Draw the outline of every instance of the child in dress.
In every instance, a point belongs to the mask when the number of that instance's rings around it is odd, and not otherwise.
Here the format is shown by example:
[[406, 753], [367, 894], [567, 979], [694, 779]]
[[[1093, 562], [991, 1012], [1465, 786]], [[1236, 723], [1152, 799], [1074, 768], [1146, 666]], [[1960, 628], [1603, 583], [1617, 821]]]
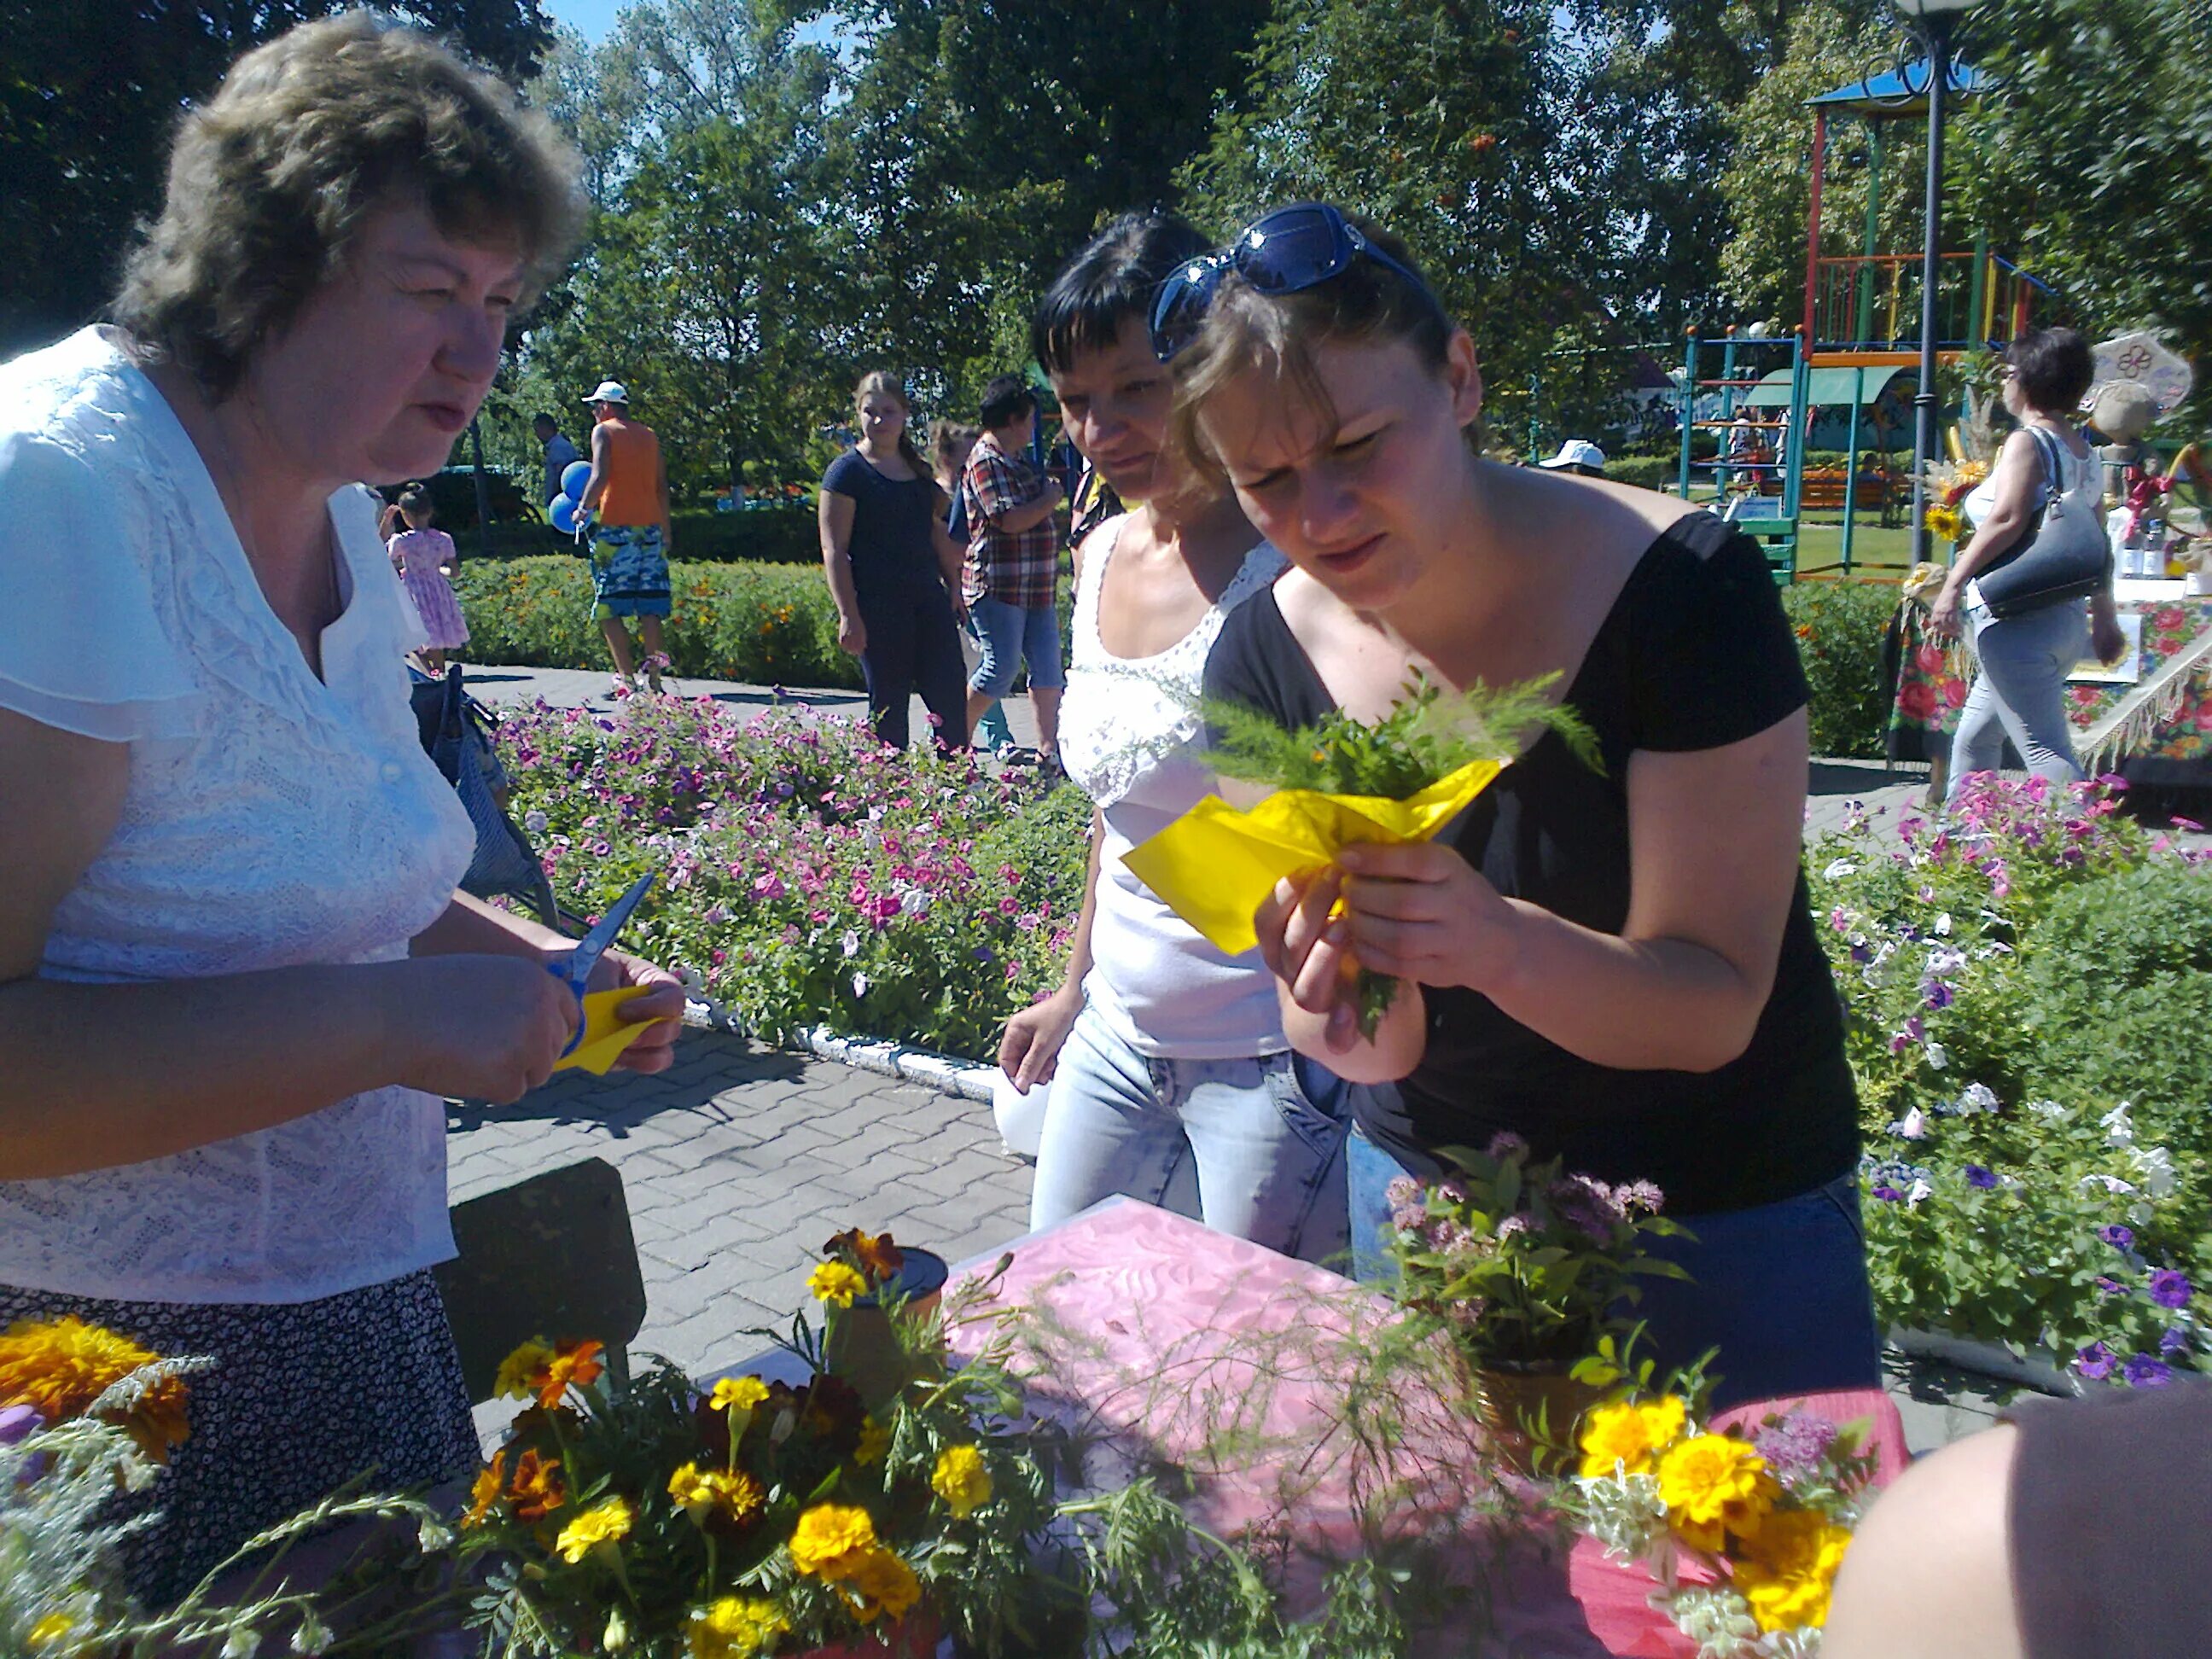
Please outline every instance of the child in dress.
[[420, 483], [411, 483], [401, 493], [397, 507], [386, 514], [386, 533], [403, 518], [408, 528], [391, 536], [386, 548], [421, 619], [426, 636], [420, 653], [428, 671], [435, 676], [444, 672], [446, 652], [466, 643], [470, 634], [447, 578], [458, 555], [451, 537], [432, 527], [433, 512], [428, 491]]

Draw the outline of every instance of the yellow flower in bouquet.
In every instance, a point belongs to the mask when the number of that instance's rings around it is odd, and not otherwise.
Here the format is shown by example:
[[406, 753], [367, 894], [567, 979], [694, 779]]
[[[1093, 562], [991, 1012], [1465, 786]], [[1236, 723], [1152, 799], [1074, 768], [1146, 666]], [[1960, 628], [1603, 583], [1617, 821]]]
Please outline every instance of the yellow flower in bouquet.
[[892, 1551], [878, 1547], [859, 1553], [836, 1583], [856, 1617], [865, 1624], [885, 1613], [895, 1620], [902, 1619], [921, 1597], [921, 1584], [911, 1567]]
[[1745, 1559], [1735, 1565], [1734, 1585], [1744, 1595], [1762, 1632], [1774, 1632], [1825, 1625], [1832, 1585], [1850, 1540], [1850, 1533], [1815, 1510], [1777, 1510], [1767, 1516]]
[[808, 1288], [824, 1304], [849, 1308], [856, 1297], [866, 1292], [868, 1287], [866, 1279], [859, 1270], [840, 1261], [819, 1263], [809, 1275]]
[[497, 1398], [528, 1398], [536, 1392], [533, 1378], [543, 1372], [554, 1358], [552, 1345], [538, 1338], [518, 1345], [501, 1362], [495, 1376], [495, 1391]]
[[1623, 1401], [1595, 1407], [1586, 1416], [1579, 1443], [1583, 1455], [1579, 1474], [1587, 1480], [1613, 1476], [1617, 1466], [1627, 1474], [1650, 1474], [1659, 1455], [1680, 1435], [1686, 1423], [1686, 1405], [1680, 1397], [1668, 1395], [1648, 1401]]
[[49, 1646], [66, 1637], [75, 1626], [76, 1620], [67, 1613], [55, 1613], [47, 1614], [38, 1621], [27, 1633], [27, 1641], [32, 1648], [41, 1648]]
[[1963, 539], [1967, 532], [1964, 514], [1954, 507], [1940, 504], [1928, 507], [1924, 515], [1925, 524], [1931, 536], [1954, 542]]
[[560, 1460], [544, 1457], [533, 1449], [521, 1453], [515, 1468], [513, 1481], [505, 1494], [516, 1518], [527, 1523], [541, 1521], [568, 1501]]
[[493, 1506], [502, 1496], [506, 1481], [504, 1449], [495, 1454], [490, 1462], [481, 1469], [472, 1483], [469, 1506], [461, 1516], [459, 1523], [465, 1529], [479, 1526], [487, 1519]]
[[956, 1519], [965, 1519], [974, 1510], [988, 1502], [993, 1495], [992, 1479], [978, 1449], [971, 1445], [957, 1445], [945, 1449], [937, 1459], [931, 1480], [932, 1488], [945, 1501]]
[[[57, 1321], [19, 1321], [0, 1336], [0, 1406], [28, 1406], [51, 1425], [81, 1415], [112, 1386], [158, 1360], [159, 1356], [107, 1328], [66, 1315]], [[168, 1449], [187, 1439], [186, 1388], [180, 1377], [164, 1376], [149, 1384], [131, 1407], [112, 1418], [155, 1462], [165, 1462]]]
[[596, 1547], [615, 1543], [628, 1536], [634, 1525], [635, 1513], [628, 1500], [615, 1496], [576, 1516], [559, 1533], [556, 1547], [562, 1558], [570, 1565], [580, 1564]]
[[693, 1611], [686, 1634], [692, 1659], [751, 1659], [771, 1650], [776, 1639], [789, 1631], [789, 1622], [775, 1603], [761, 1599], [723, 1597], [704, 1608]]
[[1727, 1533], [1748, 1540], [1756, 1536], [1780, 1489], [1765, 1468], [1765, 1460], [1746, 1442], [1724, 1434], [1707, 1432], [1693, 1436], [1670, 1448], [1660, 1459], [1656, 1468], [1661, 1500], [1666, 1504], [1669, 1526], [1684, 1542], [1716, 1554], [1723, 1547]]
[[685, 1510], [693, 1522], [702, 1523], [713, 1514], [718, 1513], [739, 1522], [763, 1509], [766, 1495], [757, 1481], [744, 1472], [703, 1469], [695, 1462], [687, 1462], [674, 1472], [666, 1486], [671, 1497]]
[[857, 1447], [854, 1453], [854, 1461], [861, 1468], [872, 1467], [887, 1455], [892, 1438], [892, 1431], [871, 1415], [864, 1419]]
[[856, 1506], [826, 1504], [815, 1506], [800, 1516], [789, 1546], [794, 1565], [800, 1573], [831, 1579], [842, 1576], [843, 1564], [878, 1544], [872, 1520], [866, 1510]]

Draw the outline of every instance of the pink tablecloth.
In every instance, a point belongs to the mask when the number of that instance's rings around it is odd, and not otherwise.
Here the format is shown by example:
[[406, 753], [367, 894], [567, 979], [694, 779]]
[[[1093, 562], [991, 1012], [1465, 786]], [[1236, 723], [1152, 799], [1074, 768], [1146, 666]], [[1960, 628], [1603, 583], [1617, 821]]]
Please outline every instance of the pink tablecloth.
[[[1062, 1409], [1133, 1455], [1181, 1463], [1196, 1475], [1203, 1517], [1218, 1530], [1288, 1521], [1298, 1539], [1324, 1553], [1358, 1553], [1352, 1486], [1373, 1469], [1353, 1453], [1349, 1437], [1331, 1414], [1329, 1382], [1386, 1310], [1381, 1300], [1335, 1276], [1140, 1203], [1119, 1200], [1012, 1247], [1013, 1261], [991, 1299], [1028, 1308]], [[1492, 1522], [1464, 1540], [1467, 1562], [1484, 1561], [1498, 1591], [1486, 1653], [1514, 1659], [1595, 1659], [1597, 1655], [1688, 1656], [1694, 1649], [1644, 1602], [1650, 1579], [1608, 1563], [1587, 1540], [1568, 1558], [1540, 1548], [1541, 1528], [1533, 1513], [1524, 1527]], [[1515, 1482], [1499, 1487], [1474, 1455], [1477, 1431], [1461, 1415], [1407, 1401], [1393, 1475], [1416, 1480], [1430, 1514], [1492, 1515], [1532, 1495]], [[1886, 1395], [1875, 1391], [1811, 1396], [1805, 1404], [1835, 1420], [1869, 1419], [1886, 1480], [1906, 1461], [1901, 1423]], [[1233, 1425], [1241, 1451], [1222, 1455], [1224, 1426]], [[1728, 1416], [1754, 1422], [1772, 1406], [1753, 1406]], [[1127, 1469], [1093, 1468], [1091, 1478], [1109, 1485]], [[988, 1260], [956, 1270], [955, 1279], [989, 1269]], [[981, 1327], [970, 1324], [955, 1341], [974, 1341]]]

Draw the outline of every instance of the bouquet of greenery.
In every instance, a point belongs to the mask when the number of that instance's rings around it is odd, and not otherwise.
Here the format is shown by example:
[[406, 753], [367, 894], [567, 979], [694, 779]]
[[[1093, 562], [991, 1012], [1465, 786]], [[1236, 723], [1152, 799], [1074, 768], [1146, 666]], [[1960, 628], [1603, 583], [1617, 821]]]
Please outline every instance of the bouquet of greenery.
[[1389, 1189], [1394, 1212], [1389, 1246], [1400, 1270], [1399, 1300], [1449, 1324], [1469, 1364], [1478, 1370], [1565, 1371], [1608, 1335], [1625, 1330], [1639, 1277], [1686, 1278], [1680, 1267], [1646, 1254], [1645, 1241], [1686, 1231], [1660, 1214], [1663, 1195], [1648, 1181], [1614, 1188], [1581, 1174], [1565, 1174], [1559, 1158], [1531, 1164], [1528, 1145], [1517, 1135], [1499, 1133], [1485, 1151], [1449, 1147], [1440, 1153], [1456, 1172], [1426, 1182], [1401, 1176]]
[[[1863, 1424], [1838, 1425], [1801, 1409], [1768, 1416], [1754, 1427], [1719, 1427], [1711, 1419], [1702, 1376], [1689, 1372], [1655, 1389], [1648, 1360], [1613, 1399], [1588, 1413], [1581, 1429], [1579, 1472], [1560, 1487], [1553, 1501], [1574, 1527], [1599, 1540], [1611, 1558], [1642, 1565], [1659, 1583], [1652, 1600], [1710, 1659], [1790, 1659], [1817, 1653], [1834, 1579], [1871, 1492], [1878, 1467]], [[1609, 1340], [1590, 1364], [1590, 1374], [1628, 1380]]]
[[[1556, 673], [1512, 687], [1475, 687], [1451, 696], [1417, 675], [1391, 713], [1370, 725], [1334, 710], [1314, 726], [1291, 730], [1242, 705], [1209, 699], [1202, 711], [1216, 738], [1207, 759], [1220, 776], [1270, 786], [1278, 792], [1249, 812], [1239, 812], [1212, 796], [1124, 857], [1132, 871], [1209, 940], [1233, 955], [1253, 948], [1253, 914], [1281, 878], [1328, 865], [1344, 847], [1360, 842], [1401, 842], [1430, 838], [1456, 817], [1525, 746], [1532, 732], [1554, 731], [1590, 766], [1600, 764], [1595, 738], [1578, 715], [1550, 696], [1559, 677]], [[1395, 994], [1395, 981], [1362, 970], [1358, 985], [1361, 1031], [1370, 1037]]]

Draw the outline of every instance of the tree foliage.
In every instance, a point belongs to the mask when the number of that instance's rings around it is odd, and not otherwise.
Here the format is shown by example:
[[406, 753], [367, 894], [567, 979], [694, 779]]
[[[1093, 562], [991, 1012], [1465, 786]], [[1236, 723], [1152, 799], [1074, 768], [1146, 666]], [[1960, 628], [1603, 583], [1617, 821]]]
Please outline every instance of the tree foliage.
[[[168, 139], [178, 112], [212, 92], [235, 57], [301, 22], [344, 8], [345, 0], [218, 0], [183, 6], [155, 0], [0, 0], [0, 238], [13, 253], [0, 286], [0, 355], [41, 343], [94, 316], [112, 291], [135, 224], [159, 209]], [[388, 10], [449, 35], [473, 56], [512, 78], [532, 74], [551, 37], [538, 0], [397, 0]]]

